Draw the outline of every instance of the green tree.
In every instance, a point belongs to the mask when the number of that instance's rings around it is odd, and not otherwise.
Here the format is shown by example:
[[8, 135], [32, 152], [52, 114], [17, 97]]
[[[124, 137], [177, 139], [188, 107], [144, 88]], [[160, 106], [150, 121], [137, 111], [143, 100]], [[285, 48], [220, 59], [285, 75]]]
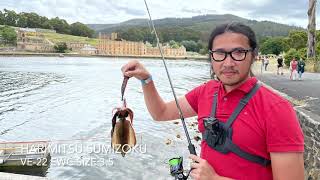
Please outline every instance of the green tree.
[[208, 49], [207, 48], [203, 48], [199, 50], [199, 53], [203, 55], [208, 55]]
[[169, 43], [169, 46], [172, 48], [179, 48], [180, 46], [180, 44], [173, 40], [172, 39]]
[[159, 28], [159, 30], [158, 28], [159, 38], [161, 42], [169, 42], [170, 40], [174, 40], [177, 42], [181, 42], [185, 40], [191, 40], [196, 42], [201, 39], [200, 38], [201, 32], [198, 32], [194, 30], [183, 27], [178, 26], [176, 27], [171, 27]]
[[12, 11], [5, 9], [4, 10], [4, 24], [10, 26], [16, 26], [16, 25], [18, 19], [18, 15], [14, 12], [16, 11]]
[[133, 28], [118, 30], [116, 31], [119, 33], [119, 37], [121, 37], [123, 39], [130, 41], [142, 41], [146, 42], [147, 41], [153, 44], [154, 43], [156, 42], [153, 34], [151, 34], [149, 30], [146, 28], [137, 27], [133, 27]]
[[47, 29], [54, 29], [52, 25], [51, 25], [49, 21], [50, 20], [46, 21], [42, 24], [42, 28]]
[[143, 33], [140, 29], [136, 28], [130, 28], [128, 31], [128, 32], [131, 36], [130, 40], [131, 39], [134, 41], [142, 41], [143, 37]]
[[201, 49], [206, 49], [207, 51], [207, 44], [200, 40], [198, 40], [197, 44], [199, 51], [198, 50], [199, 54]]
[[73, 35], [78, 36], [91, 37], [89, 38], [93, 37], [94, 33], [94, 30], [91, 29], [85, 25], [79, 22], [78, 22], [71, 24], [70, 28], [72, 36]]
[[300, 49], [306, 47], [307, 45], [308, 38], [307, 33], [306, 31], [302, 31], [294, 30], [295, 31], [290, 31], [289, 34], [289, 44], [290, 42], [289, 46], [292, 48], [296, 49]]
[[156, 39], [154, 35], [150, 33], [150, 31], [146, 29], [143, 31], [143, 41], [146, 42], [150, 42], [151, 44], [155, 44], [156, 43]]
[[290, 65], [290, 61], [294, 58], [299, 59], [299, 55], [297, 50], [293, 48], [289, 49], [289, 51], [285, 53], [284, 58], [285, 59], [284, 62], [286, 66], [289, 66]]
[[265, 42], [270, 39], [272, 38], [268, 36], [269, 37], [261, 37], [261, 39], [259, 41], [260, 46]]
[[43, 16], [40, 16], [40, 18], [41, 26], [39, 26], [40, 28], [47, 29], [53, 29], [53, 27], [51, 26], [48, 18]]
[[19, 27], [24, 27], [22, 28], [28, 27], [28, 20], [24, 13], [20, 13], [18, 16], [17, 25]]
[[200, 49], [198, 45], [195, 41], [191, 40], [184, 40], [186, 41], [182, 41], [181, 44], [185, 47], [187, 51], [199, 52]]
[[320, 58], [320, 30], [317, 30], [316, 33], [316, 41], [317, 43], [316, 48], [316, 52], [315, 53], [317, 58], [316, 58], [319, 62]]
[[4, 43], [7, 44], [14, 45], [16, 44], [17, 36], [17, 35], [14, 29], [8, 26], [5, 26], [0, 28], [0, 33], [2, 37]]
[[[320, 30], [317, 30], [316, 33], [316, 41], [318, 41], [319, 43], [320, 39]], [[0, 12], [0, 14], [1, 14], [1, 13]]]
[[299, 49], [297, 53], [300, 60], [300, 58], [301, 58], [305, 60], [306, 58], [307, 60], [307, 48], [306, 47], [304, 48]]
[[[201, 32], [196, 31], [183, 27], [175, 26], [177, 27], [166, 27], [158, 28], [157, 30], [159, 37], [160, 42], [164, 43], [169, 42], [172, 40], [179, 43], [185, 40], [191, 40], [195, 42], [199, 41], [201, 34]], [[116, 30], [121, 38], [132, 41], [142, 41], [146, 42], [147, 41], [153, 44], [156, 42], [155, 35], [151, 33], [149, 27], [132, 27], [132, 28]]]
[[41, 20], [39, 15], [35, 13], [25, 13], [23, 14], [27, 19], [27, 27], [32, 28], [40, 28], [42, 24]]
[[283, 48], [283, 52], [284, 50], [285, 52], [289, 50], [290, 48], [290, 41], [289, 37], [285, 37], [281, 38]]
[[66, 43], [64, 42], [59, 42], [61, 43], [57, 43], [54, 47], [54, 49], [57, 51], [55, 52], [61, 53], [65, 53], [65, 52], [68, 48]]
[[200, 40], [200, 41], [197, 42], [203, 44], [201, 45], [201, 49], [199, 51], [200, 54], [204, 55], [208, 55], [208, 46], [207, 42], [204, 42]]
[[276, 38], [269, 38], [265, 41], [262, 44], [260, 50], [262, 54], [274, 54], [279, 55], [279, 54], [287, 49], [287, 45], [283, 40], [283, 38], [279, 38], [280, 37]]
[[5, 18], [3, 13], [0, 9], [0, 25], [3, 25], [4, 24], [4, 20]]
[[54, 27], [52, 28], [58, 32], [56, 33], [69, 34], [70, 34], [70, 26], [65, 20], [61, 19], [60, 20], [57, 16], [56, 18], [49, 19], [51, 20], [49, 21], [51, 26]]

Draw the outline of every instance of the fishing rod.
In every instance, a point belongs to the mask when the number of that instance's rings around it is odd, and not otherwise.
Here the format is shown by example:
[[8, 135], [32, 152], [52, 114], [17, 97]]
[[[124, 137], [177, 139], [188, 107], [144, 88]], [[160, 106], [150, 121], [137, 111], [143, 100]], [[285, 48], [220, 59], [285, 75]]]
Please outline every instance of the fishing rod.
[[166, 63], [163, 53], [163, 51], [160, 45], [159, 38], [152, 19], [151, 16], [146, 0], [144, 0], [147, 11], [149, 16], [149, 20], [156, 38], [157, 44], [158, 47], [162, 58], [162, 61], [164, 65], [166, 72], [170, 85], [175, 101], [176, 105], [178, 109], [179, 114], [187, 139], [188, 143], [188, 147], [190, 154], [197, 155], [196, 152], [195, 147], [192, 143], [187, 129], [182, 111], [177, 99], [176, 95], [171, 79]]

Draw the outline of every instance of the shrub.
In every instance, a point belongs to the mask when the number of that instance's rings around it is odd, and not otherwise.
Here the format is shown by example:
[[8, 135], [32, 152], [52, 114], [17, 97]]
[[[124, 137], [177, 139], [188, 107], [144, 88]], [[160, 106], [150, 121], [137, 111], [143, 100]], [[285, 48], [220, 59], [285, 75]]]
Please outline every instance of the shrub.
[[292, 49], [288, 49], [290, 50], [286, 52], [284, 56], [284, 62], [286, 66], [290, 66], [290, 61], [294, 58], [299, 59], [299, 55], [297, 50], [293, 48], [290, 48]]
[[57, 43], [54, 47], [54, 49], [57, 51], [55, 52], [61, 53], [65, 53], [65, 52], [68, 48], [66, 43], [64, 42], [59, 42], [61, 43]]

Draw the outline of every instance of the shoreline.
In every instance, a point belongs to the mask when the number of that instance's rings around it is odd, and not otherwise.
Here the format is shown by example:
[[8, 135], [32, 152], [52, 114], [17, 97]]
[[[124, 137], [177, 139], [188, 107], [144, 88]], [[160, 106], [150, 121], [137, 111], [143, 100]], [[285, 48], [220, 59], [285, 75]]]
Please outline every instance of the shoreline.
[[[0, 57], [33, 57], [31, 56], [40, 57], [59, 57], [63, 58], [64, 57], [89, 57], [87, 58], [94, 57], [92, 58], [101, 57], [121, 58], [134, 58], [153, 59], [159, 59], [163, 58], [160, 56], [156, 56], [148, 55], [144, 56], [134, 55], [116, 55], [118, 56], [112, 55], [90, 55], [71, 53], [39, 53], [19, 52], [0, 52]], [[209, 58], [206, 56], [167, 56], [169, 57], [165, 57], [165, 59], [178, 60], [206, 60]], [[61, 57], [61, 55], [62, 55], [64, 56]]]

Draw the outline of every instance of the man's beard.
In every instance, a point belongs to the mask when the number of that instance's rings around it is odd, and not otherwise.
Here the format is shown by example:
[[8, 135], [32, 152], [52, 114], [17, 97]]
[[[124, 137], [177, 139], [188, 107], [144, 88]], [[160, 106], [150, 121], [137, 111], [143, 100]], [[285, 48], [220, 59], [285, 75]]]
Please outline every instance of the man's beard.
[[[242, 77], [236, 81], [226, 82], [221, 81], [221, 79], [222, 79], [224, 78], [219, 78], [218, 76], [218, 78], [222, 83], [224, 85], [230, 86], [234, 86], [241, 83], [247, 79], [249, 76], [250, 78], [250, 68], [247, 73]], [[223, 76], [223, 73], [226, 72], [231, 72], [236, 74], [240, 74], [238, 70], [234, 70], [233, 68], [226, 68], [221, 71], [219, 73], [220, 76]]]

